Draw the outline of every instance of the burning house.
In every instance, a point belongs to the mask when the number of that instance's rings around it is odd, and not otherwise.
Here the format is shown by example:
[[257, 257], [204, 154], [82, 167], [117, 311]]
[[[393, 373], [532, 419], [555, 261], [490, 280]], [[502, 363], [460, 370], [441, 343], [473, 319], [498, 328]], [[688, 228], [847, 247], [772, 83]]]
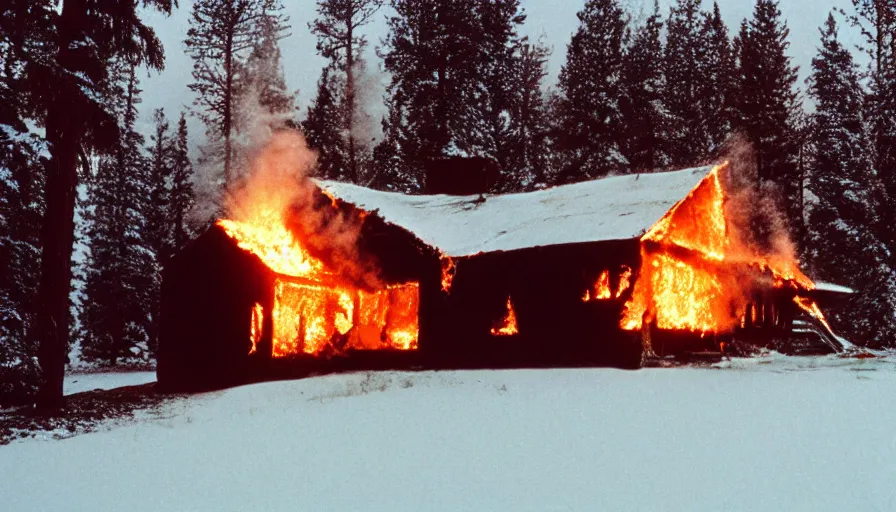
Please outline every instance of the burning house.
[[723, 165], [662, 173], [612, 177], [533, 192], [498, 196], [408, 195], [376, 191], [353, 185], [304, 179], [300, 197], [290, 193], [287, 201], [270, 201], [291, 186], [278, 183], [241, 198], [240, 218], [222, 220], [181, 251], [165, 269], [158, 371], [159, 384], [168, 389], [197, 389], [339, 369], [519, 367], [599, 365], [639, 368], [644, 355], [678, 355], [704, 351], [721, 352], [745, 343], [795, 350], [842, 351], [848, 344], [829, 329], [819, 306], [835, 303], [844, 291], [815, 285], [788, 255], [758, 251], [738, 235], [728, 212]]

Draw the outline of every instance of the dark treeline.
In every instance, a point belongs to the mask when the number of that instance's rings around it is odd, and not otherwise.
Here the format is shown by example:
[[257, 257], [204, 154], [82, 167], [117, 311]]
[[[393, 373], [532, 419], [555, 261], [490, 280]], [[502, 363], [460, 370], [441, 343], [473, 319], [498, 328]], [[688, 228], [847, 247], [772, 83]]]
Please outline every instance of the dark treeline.
[[[73, 340], [79, 342], [83, 359], [104, 364], [151, 361], [156, 345], [161, 270], [167, 259], [221, 211], [221, 196], [245, 177], [246, 159], [260, 118], [270, 127], [299, 127], [318, 154], [317, 176], [388, 190], [419, 194], [425, 184], [424, 168], [428, 159], [458, 155], [490, 157], [502, 171], [493, 192], [523, 191], [606, 176], [695, 166], [718, 158], [736, 133], [751, 146], [747, 164], [756, 187], [778, 202], [812, 277], [848, 285], [858, 291], [849, 305], [833, 316], [834, 327], [851, 340], [873, 346], [896, 345], [896, 7], [886, 0], [853, 0], [853, 10], [833, 13], [819, 32], [818, 52], [804, 85], [788, 55], [788, 29], [775, 0], [756, 0], [752, 16], [732, 30], [724, 24], [718, 5], [695, 0], [676, 0], [665, 10], [654, 1], [645, 12], [630, 13], [622, 0], [584, 1], [557, 84], [546, 84], [549, 46], [520, 35], [527, 17], [518, 0], [322, 0], [304, 23], [317, 38], [316, 51], [326, 60], [307, 111], [300, 112], [284, 78], [279, 43], [294, 30], [280, 0], [197, 0], [191, 4], [190, 28], [183, 43], [193, 62], [191, 107], [172, 118], [159, 109], [152, 114], [152, 130], [145, 135], [136, 127], [142, 75], [163, 68], [163, 50], [152, 29], [142, 22], [135, 2], [123, 0], [66, 1], [59, 12], [53, 0], [7, 0], [0, 9], [0, 262], [6, 270], [0, 277], [0, 402], [37, 396], [42, 406], [59, 406], [64, 365]], [[383, 119], [370, 116], [372, 71], [381, 68], [389, 75]], [[864, 34], [869, 67], [858, 67], [851, 47], [838, 39], [841, 26]], [[367, 62], [367, 27], [378, 17], [386, 17], [387, 33], [375, 42], [377, 62]], [[207, 133], [200, 143], [190, 143], [186, 115], [200, 119]], [[142, 5], [168, 14], [177, 4], [171, 0], [145, 0]], [[76, 240], [84, 257], [71, 258]], [[188, 146], [200, 148], [192, 163]]]

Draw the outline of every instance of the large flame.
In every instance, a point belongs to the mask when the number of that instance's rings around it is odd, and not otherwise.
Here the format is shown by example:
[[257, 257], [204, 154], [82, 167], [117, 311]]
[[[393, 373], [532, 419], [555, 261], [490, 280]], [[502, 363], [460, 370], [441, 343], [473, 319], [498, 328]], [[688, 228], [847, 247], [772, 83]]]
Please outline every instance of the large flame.
[[[372, 293], [344, 284], [326, 284], [334, 281], [333, 275], [321, 261], [309, 256], [292, 234], [274, 215], [261, 215], [268, 224], [253, 224], [228, 220], [217, 222], [237, 242], [238, 246], [258, 256], [273, 271], [284, 276], [276, 281], [272, 314], [273, 324], [273, 357], [284, 357], [301, 353], [320, 354], [328, 348], [339, 349], [370, 349], [391, 348], [408, 350], [417, 348], [417, 317], [419, 288], [417, 283], [390, 286]], [[260, 336], [262, 312], [257, 305], [253, 310], [252, 335], [253, 342], [250, 353], [254, 353]], [[337, 346], [340, 337], [344, 340], [341, 347]], [[292, 281], [286, 277], [300, 278]]]
[[286, 275], [300, 277], [314, 276], [323, 273], [324, 267], [320, 261], [309, 256], [285, 225], [283, 214], [269, 209], [260, 209], [258, 214], [248, 222], [240, 222], [232, 220], [219, 220], [218, 224], [232, 238], [237, 241], [238, 246], [259, 256], [265, 264], [275, 272]]
[[391, 286], [374, 293], [324, 285], [318, 283], [286, 280], [278, 280], [275, 286], [273, 349], [274, 358], [304, 353], [313, 355], [321, 353], [328, 349], [339, 351], [347, 348], [369, 350], [388, 348], [407, 350], [417, 349], [417, 318], [419, 290], [416, 283]]
[[[363, 289], [344, 273], [346, 261], [331, 265], [309, 254], [307, 240], [298, 238], [297, 232], [315, 238], [318, 253], [330, 253], [320, 247], [321, 242], [354, 249], [358, 241], [350, 235], [360, 231], [360, 226], [339, 225], [332, 233], [320, 230], [336, 223], [322, 221], [339, 213], [339, 205], [335, 198], [325, 193], [330, 200], [315, 209], [318, 188], [304, 174], [313, 164], [314, 158], [299, 133], [285, 132], [275, 136], [253, 162], [252, 172], [241, 188], [231, 195], [228, 208], [232, 218], [218, 221], [218, 225], [243, 249], [257, 255], [277, 276], [273, 292], [271, 347], [273, 357], [338, 352], [348, 349], [378, 349], [387, 348], [410, 350], [417, 349], [419, 292], [419, 284], [379, 285], [371, 291], [369, 281]], [[252, 311], [250, 354], [256, 352], [262, 338], [264, 310], [257, 304]], [[343, 256], [358, 252], [351, 250], [331, 251]]]
[[[765, 272], [771, 273], [776, 287], [790, 286], [798, 290], [812, 290], [815, 284], [800, 271], [794, 257], [782, 254], [762, 255], [732, 231], [726, 211], [726, 196], [719, 173], [727, 167], [726, 163], [712, 169], [708, 176], [641, 238], [642, 266], [630, 300], [626, 303], [620, 325], [627, 330], [639, 330], [645, 320], [653, 322], [661, 329], [714, 333], [730, 332], [741, 322], [758, 276]], [[815, 304], [806, 298], [796, 303], [806, 311], [823, 321], [823, 317]]]

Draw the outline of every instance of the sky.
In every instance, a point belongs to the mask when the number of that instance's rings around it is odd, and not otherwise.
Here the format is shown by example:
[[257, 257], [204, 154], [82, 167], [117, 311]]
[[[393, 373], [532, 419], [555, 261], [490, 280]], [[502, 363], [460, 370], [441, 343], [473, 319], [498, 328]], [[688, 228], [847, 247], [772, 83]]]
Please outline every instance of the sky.
[[[191, 79], [192, 61], [185, 53], [183, 44], [189, 24], [192, 0], [180, 0], [180, 7], [169, 17], [147, 11], [143, 17], [155, 30], [165, 46], [166, 66], [163, 72], [142, 76], [143, 94], [140, 125], [143, 133], [149, 133], [152, 110], [163, 107], [170, 120], [175, 119], [183, 108], [191, 104], [193, 97], [187, 86]], [[303, 116], [314, 95], [318, 78], [325, 61], [315, 53], [316, 40], [307, 25], [315, 16], [315, 0], [283, 0], [292, 28], [291, 35], [281, 41], [284, 70], [289, 88], [299, 91], [298, 102]], [[534, 39], [541, 37], [554, 50], [547, 65], [549, 73], [545, 86], [553, 86], [565, 60], [567, 42], [578, 26], [577, 12], [583, 7], [585, 0], [522, 0], [521, 4], [528, 17], [520, 32]], [[819, 42], [819, 29], [832, 8], [850, 9], [851, 0], [780, 0], [780, 8], [790, 30], [789, 54], [800, 69], [800, 87], [804, 84]], [[368, 112], [378, 120], [384, 110], [381, 100], [388, 78], [374, 52], [387, 32], [385, 17], [391, 12], [385, 7], [364, 32], [369, 41], [367, 52], [368, 67], [373, 77], [368, 81], [374, 89], [366, 96], [373, 98]], [[754, 4], [753, 0], [718, 0], [722, 15], [732, 35], [736, 33], [742, 20], [751, 16]], [[653, 0], [621, 0], [636, 19], [643, 19], [652, 7]], [[189, 122], [192, 138], [203, 132], [202, 124], [193, 117]], [[841, 26], [841, 35], [851, 44], [859, 41], [848, 27]], [[661, 11], [666, 15], [673, 0], [660, 0]], [[711, 9], [712, 2], [704, 0], [704, 9]]]

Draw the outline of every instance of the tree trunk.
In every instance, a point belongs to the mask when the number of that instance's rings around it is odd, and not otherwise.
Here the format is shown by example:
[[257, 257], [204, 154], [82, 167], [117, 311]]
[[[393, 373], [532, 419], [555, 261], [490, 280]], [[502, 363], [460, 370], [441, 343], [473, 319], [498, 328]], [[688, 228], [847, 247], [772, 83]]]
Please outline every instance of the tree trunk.
[[232, 115], [233, 93], [233, 37], [231, 32], [227, 35], [226, 48], [224, 53], [225, 79], [225, 89], [224, 108], [222, 124], [222, 129], [225, 145], [224, 152], [225, 190], [229, 190], [232, 182], [231, 156], [232, 150]]
[[[47, 167], [45, 190], [46, 209], [41, 236], [42, 252], [37, 314], [37, 330], [40, 337], [38, 356], [42, 377], [37, 397], [38, 407], [47, 410], [59, 409], [63, 404], [63, 383], [68, 344], [69, 297], [72, 273], [71, 260], [74, 238], [74, 213], [77, 178], [77, 164], [83, 129], [78, 108], [71, 104], [71, 97], [59, 95], [50, 103], [46, 123], [46, 132], [51, 155]], [[56, 62], [61, 73], [68, 69], [72, 56], [69, 49], [74, 36], [85, 23], [87, 8], [85, 0], [67, 0], [60, 15], [57, 57]]]
[[57, 409], [63, 405], [63, 381], [68, 339], [69, 295], [72, 274], [71, 259], [74, 237], [74, 215], [78, 149], [81, 137], [80, 128], [70, 118], [71, 110], [66, 107], [64, 99], [57, 99], [48, 116], [48, 133], [56, 132], [56, 136], [51, 139], [51, 159], [48, 164], [45, 189], [46, 209], [42, 237], [41, 277], [38, 301], [38, 331], [41, 339], [38, 356], [43, 378], [38, 395], [38, 405], [45, 409]]
[[356, 150], [355, 146], [354, 131], [355, 95], [353, 45], [353, 12], [350, 7], [345, 21], [347, 29], [346, 52], [346, 99], [345, 97], [346, 108], [345, 112], [348, 137], [349, 167], [349, 181], [353, 183], [358, 183]]

